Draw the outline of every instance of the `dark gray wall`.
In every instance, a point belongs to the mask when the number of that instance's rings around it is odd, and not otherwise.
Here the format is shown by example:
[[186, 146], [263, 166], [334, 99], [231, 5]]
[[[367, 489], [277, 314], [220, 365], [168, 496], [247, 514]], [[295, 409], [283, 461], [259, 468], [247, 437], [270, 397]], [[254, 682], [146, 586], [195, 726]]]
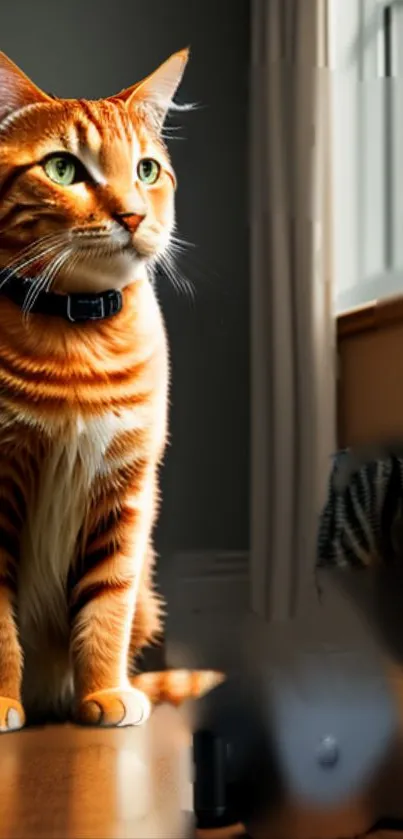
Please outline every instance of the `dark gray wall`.
[[247, 100], [249, 45], [249, 3], [245, 0], [71, 0], [62, 4], [48, 0], [7, 3], [2, 12], [0, 47], [46, 90], [62, 96], [95, 98], [113, 93], [146, 75], [172, 52], [190, 44], [193, 53], [179, 96], [180, 101], [194, 101], [203, 105], [198, 111], [177, 117], [186, 141], [171, 142], [170, 148], [179, 179], [177, 206], [180, 235], [195, 244], [179, 265], [196, 289], [195, 301], [176, 295], [166, 279], [158, 284], [170, 337], [173, 375], [171, 422], [172, 442], [163, 472], [163, 503], [157, 537], [159, 549], [243, 549], [248, 547], [249, 493], [249, 418], [247, 166]]

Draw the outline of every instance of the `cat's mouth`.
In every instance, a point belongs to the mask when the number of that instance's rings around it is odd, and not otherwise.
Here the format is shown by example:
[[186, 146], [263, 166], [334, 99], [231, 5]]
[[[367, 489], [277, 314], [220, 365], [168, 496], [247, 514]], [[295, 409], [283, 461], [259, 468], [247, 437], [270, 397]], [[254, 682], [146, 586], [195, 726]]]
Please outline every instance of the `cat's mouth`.
[[141, 255], [136, 248], [133, 242], [119, 243], [94, 238], [90, 240], [76, 242], [75, 240], [73, 244], [76, 252], [103, 258], [111, 257], [111, 258], [125, 254], [137, 259], [141, 258]]
[[73, 230], [71, 236], [73, 247], [76, 252], [82, 252], [88, 255], [93, 254], [94, 256], [106, 258], [118, 256], [122, 254], [127, 254], [139, 258], [140, 255], [133, 241], [132, 235], [128, 231], [116, 226], [116, 228], [107, 230], [102, 227], [80, 228], [78, 227]]
[[75, 253], [87, 261], [94, 260], [95, 264], [101, 261], [107, 263], [123, 259], [125, 264], [129, 262], [141, 264], [154, 258], [158, 249], [155, 239], [160, 238], [157, 231], [149, 229], [143, 230], [140, 236], [135, 236], [120, 225], [114, 224], [110, 227], [77, 227], [70, 231], [70, 242]]
[[106, 251], [113, 252], [119, 252], [125, 250], [134, 249], [133, 241], [131, 236], [123, 231], [118, 235], [112, 235], [99, 231], [84, 232], [78, 231], [72, 231], [71, 238], [72, 244], [76, 250], [90, 250], [96, 248], [102, 248]]

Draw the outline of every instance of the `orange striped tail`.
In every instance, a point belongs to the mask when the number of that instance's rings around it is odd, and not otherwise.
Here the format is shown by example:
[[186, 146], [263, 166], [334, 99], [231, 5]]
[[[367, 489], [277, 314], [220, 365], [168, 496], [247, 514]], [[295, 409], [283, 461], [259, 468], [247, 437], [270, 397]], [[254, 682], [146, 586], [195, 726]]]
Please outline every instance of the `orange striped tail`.
[[174, 669], [170, 670], [147, 672], [134, 676], [131, 680], [132, 686], [142, 691], [150, 700], [153, 705], [167, 703], [178, 706], [183, 702], [190, 699], [197, 699], [204, 695], [224, 681], [225, 677], [221, 672], [210, 670], [197, 670]]

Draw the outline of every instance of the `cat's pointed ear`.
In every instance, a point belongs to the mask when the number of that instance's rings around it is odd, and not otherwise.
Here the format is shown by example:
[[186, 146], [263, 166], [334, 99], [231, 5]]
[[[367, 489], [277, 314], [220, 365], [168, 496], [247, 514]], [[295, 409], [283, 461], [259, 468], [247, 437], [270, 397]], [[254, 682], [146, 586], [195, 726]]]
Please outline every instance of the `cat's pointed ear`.
[[50, 101], [50, 97], [42, 91], [2, 52], [0, 52], [0, 124], [10, 114], [27, 105], [35, 103]]
[[134, 108], [139, 104], [147, 104], [154, 113], [158, 127], [161, 128], [167, 113], [172, 104], [174, 96], [180, 84], [189, 56], [189, 49], [184, 49], [172, 55], [150, 75], [132, 87], [125, 90], [111, 98], [123, 100], [129, 109]]

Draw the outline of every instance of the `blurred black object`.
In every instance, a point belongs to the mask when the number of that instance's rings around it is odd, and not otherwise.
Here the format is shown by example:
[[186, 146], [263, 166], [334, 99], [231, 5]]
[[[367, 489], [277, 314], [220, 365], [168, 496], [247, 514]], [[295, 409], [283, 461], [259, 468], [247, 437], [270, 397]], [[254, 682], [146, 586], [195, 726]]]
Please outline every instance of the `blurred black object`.
[[394, 831], [401, 832], [403, 831], [403, 820], [389, 819], [384, 819], [374, 825], [373, 829], [369, 831], [368, 835], [376, 834], [381, 831], [388, 831], [389, 833]]
[[[403, 573], [389, 567], [380, 574], [367, 571], [327, 572], [327, 580], [346, 593], [343, 603], [346, 620], [350, 609], [364, 616], [362, 635], [350, 638], [347, 652], [344, 639], [341, 653], [319, 644], [312, 656], [308, 638], [297, 623], [286, 652], [273, 656], [263, 643], [258, 657], [251, 654], [240, 670], [199, 702], [194, 737], [194, 808], [197, 828], [218, 828], [241, 822], [252, 836], [256, 825], [273, 817], [291, 800], [317, 808], [335, 808], [367, 790], [381, 777], [398, 733], [398, 710], [386, 670], [388, 656], [396, 659], [397, 652], [403, 653]], [[317, 637], [321, 638], [321, 624], [318, 618]], [[270, 633], [270, 625], [261, 631]]]
[[253, 685], [249, 674], [246, 679], [241, 676], [230, 679], [215, 690], [203, 700], [199, 726], [193, 737], [193, 751], [195, 768], [194, 789], [194, 808], [197, 829], [221, 828], [240, 822], [245, 825], [271, 807], [277, 804], [282, 795], [281, 783], [274, 751], [270, 746], [270, 732], [267, 727], [267, 709], [256, 676]]

